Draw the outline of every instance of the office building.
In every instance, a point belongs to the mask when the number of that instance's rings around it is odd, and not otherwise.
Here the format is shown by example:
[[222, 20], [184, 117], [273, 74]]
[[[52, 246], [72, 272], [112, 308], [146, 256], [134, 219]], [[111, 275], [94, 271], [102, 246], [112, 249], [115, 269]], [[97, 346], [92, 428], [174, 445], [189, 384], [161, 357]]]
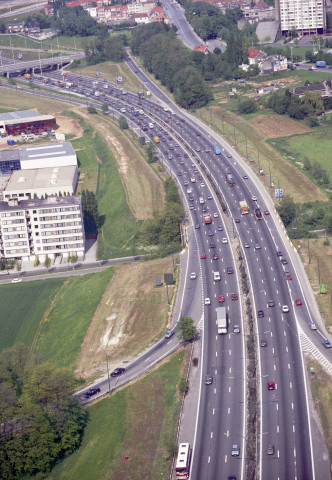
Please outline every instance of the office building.
[[315, 34], [323, 34], [326, 28], [325, 0], [276, 0], [276, 10], [280, 21], [281, 31], [284, 36], [295, 29], [302, 35]]

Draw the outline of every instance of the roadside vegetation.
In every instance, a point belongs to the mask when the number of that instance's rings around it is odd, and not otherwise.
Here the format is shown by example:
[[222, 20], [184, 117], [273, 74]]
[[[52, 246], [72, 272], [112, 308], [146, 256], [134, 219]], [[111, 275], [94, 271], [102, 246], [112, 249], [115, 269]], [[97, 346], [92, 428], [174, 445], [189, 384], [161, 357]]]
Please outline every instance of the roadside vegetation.
[[176, 427], [181, 397], [179, 389], [187, 360], [186, 349], [172, 355], [160, 366], [143, 378], [113, 394], [110, 398], [106, 398], [89, 407], [89, 422], [85, 430], [81, 447], [72, 455], [56, 466], [46, 479], [50, 480], [80, 478], [82, 480], [89, 480], [96, 474], [96, 464], [98, 469], [98, 480], [108, 479], [113, 480], [120, 478], [126, 480], [152, 480], [156, 478], [168, 479], [171, 462], [176, 446]]

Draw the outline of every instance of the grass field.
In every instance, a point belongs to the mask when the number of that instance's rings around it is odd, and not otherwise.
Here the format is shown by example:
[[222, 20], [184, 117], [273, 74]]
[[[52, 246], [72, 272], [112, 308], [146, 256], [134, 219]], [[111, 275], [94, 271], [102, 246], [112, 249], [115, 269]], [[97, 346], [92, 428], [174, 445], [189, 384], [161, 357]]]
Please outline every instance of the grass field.
[[69, 480], [78, 478], [82, 480], [89, 480], [96, 477], [96, 469], [98, 469], [98, 480], [115, 480], [120, 478], [124, 480], [142, 480], [167, 479], [169, 474], [170, 462], [168, 458], [167, 446], [173, 444], [175, 437], [175, 430], [178, 414], [180, 399], [177, 389], [179, 381], [183, 374], [185, 358], [185, 350], [175, 354], [162, 365], [142, 379], [122, 389], [110, 397], [96, 403], [89, 408], [90, 419], [85, 431], [81, 447], [75, 453], [55, 467], [51, 473], [47, 476], [48, 480]]
[[281, 153], [286, 159], [292, 163], [297, 162], [303, 162], [305, 158], [309, 159], [311, 163], [318, 162], [327, 172], [331, 181], [332, 181], [332, 167], [330, 155], [331, 153], [331, 144], [332, 126], [326, 127], [318, 128], [317, 130], [307, 134], [297, 135], [286, 137], [276, 138], [269, 140], [270, 145]]
[[[64, 279], [52, 279], [43, 281], [25, 282], [15, 285], [2, 285], [0, 288], [0, 302], [1, 306], [0, 325], [0, 351], [11, 346], [17, 342], [22, 342], [29, 346], [32, 343], [37, 327], [54, 296], [63, 283]], [[20, 301], [16, 301], [19, 297]]]
[[37, 331], [34, 343], [34, 350], [39, 354], [41, 361], [49, 361], [57, 367], [65, 366], [69, 368], [73, 368], [75, 364], [81, 345], [91, 320], [109, 281], [113, 274], [113, 268], [110, 268], [98, 273], [72, 277], [66, 279], [54, 298], [48, 300], [50, 306], [48, 310], [45, 314]]
[[[313, 290], [316, 296], [316, 300], [327, 330], [332, 334], [332, 298], [331, 294], [332, 290], [332, 246], [323, 244], [325, 239], [325, 238], [309, 239], [311, 262], [309, 265], [308, 246], [308, 240], [306, 239], [293, 241], [300, 255]], [[327, 284], [328, 294], [319, 294], [319, 279], [321, 284]]]
[[310, 375], [310, 381], [314, 405], [320, 416], [321, 425], [324, 433], [325, 442], [329, 451], [330, 462], [332, 459], [332, 417], [331, 413], [332, 403], [332, 387], [331, 378], [320, 365], [318, 362], [310, 358], [308, 365], [308, 369], [313, 366], [315, 373]]

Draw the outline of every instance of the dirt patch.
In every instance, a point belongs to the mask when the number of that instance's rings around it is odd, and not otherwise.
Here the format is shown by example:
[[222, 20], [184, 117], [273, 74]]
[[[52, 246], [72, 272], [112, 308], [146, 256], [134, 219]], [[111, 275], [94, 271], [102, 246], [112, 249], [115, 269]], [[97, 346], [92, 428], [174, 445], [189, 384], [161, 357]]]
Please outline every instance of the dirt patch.
[[267, 138], [275, 138], [307, 133], [312, 131], [311, 129], [300, 123], [285, 116], [281, 116], [276, 114], [272, 114], [270, 115], [264, 115], [256, 117], [250, 119], [250, 123], [259, 130]]
[[[170, 310], [166, 300], [166, 290], [164, 286], [154, 287], [154, 277], [163, 277], [163, 272], [172, 272], [172, 258], [166, 258], [147, 262], [117, 266], [91, 322], [80, 351], [77, 362], [76, 374], [85, 378], [105, 371], [105, 353], [100, 347], [105, 349], [111, 361], [110, 368], [114, 368], [122, 362], [128, 362], [143, 349], [160, 336], [167, 323]], [[172, 299], [174, 287], [169, 287], [169, 294]]]
[[57, 133], [62, 133], [66, 135], [74, 135], [74, 139], [80, 138], [83, 134], [83, 130], [80, 125], [78, 120], [76, 119], [59, 114], [55, 114], [56, 118], [56, 121], [58, 126]]

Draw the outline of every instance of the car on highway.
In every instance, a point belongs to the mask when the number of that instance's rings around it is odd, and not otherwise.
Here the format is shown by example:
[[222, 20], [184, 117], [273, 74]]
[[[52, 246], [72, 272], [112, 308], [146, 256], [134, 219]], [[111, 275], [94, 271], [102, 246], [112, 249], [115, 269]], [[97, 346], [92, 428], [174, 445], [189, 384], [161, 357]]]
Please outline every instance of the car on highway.
[[206, 148], [205, 151], [207, 153], [211, 152], [212, 151], [208, 148]]
[[258, 318], [263, 318], [264, 316], [264, 311], [262, 310], [258, 310]]
[[289, 308], [288, 305], [283, 305], [282, 308], [282, 312], [286, 313], [289, 312]]
[[231, 296], [231, 300], [238, 300], [238, 295], [236, 293], [232, 293]]
[[225, 237], [222, 238], [222, 243], [225, 244], [229, 243], [228, 242], [227, 238]]
[[331, 348], [332, 346], [329, 340], [325, 339], [326, 340], [322, 340], [322, 343], [325, 348]]
[[208, 210], [209, 209], [205, 206], [202, 207], [202, 212], [206, 213]]
[[231, 455], [234, 456], [239, 456], [240, 454], [240, 447], [236, 444], [234, 445], [232, 445], [232, 451]]
[[197, 147], [196, 150], [196, 152], [200, 152], [201, 151], [200, 147]]
[[257, 201], [257, 196], [255, 195], [253, 195], [252, 198], [253, 201]]
[[232, 267], [227, 267], [227, 274], [233, 274], [234, 272]]
[[310, 322], [309, 325], [310, 329], [313, 330], [317, 330], [317, 327], [315, 323], [314, 322]]
[[222, 225], [218, 225], [217, 227], [218, 231], [223, 231], [223, 226]]
[[216, 212], [214, 212], [213, 215], [214, 218], [219, 218], [219, 214]]
[[243, 177], [243, 179], [248, 179], [248, 175], [244, 174]]
[[220, 257], [216, 254], [213, 255], [213, 260], [218, 260], [219, 258]]
[[207, 200], [212, 200], [213, 196], [212, 198], [212, 195], [208, 194], [207, 196]]
[[265, 215], [269, 215], [271, 213], [267, 210], [265, 210], [264, 213]]
[[260, 243], [259, 245], [258, 243], [256, 244], [255, 245], [254, 249], [257, 250], [261, 249]]
[[196, 183], [196, 179], [193, 177], [191, 179], [190, 177], [190, 181], [193, 183]]
[[274, 445], [272, 444], [268, 444], [267, 447], [266, 451], [267, 455], [273, 455], [274, 453]]
[[95, 395], [101, 391], [99, 387], [92, 387], [84, 394], [84, 398], [86, 398], [86, 399], [91, 397]]
[[205, 376], [205, 385], [211, 385], [213, 382], [213, 376], [209, 374], [208, 374], [206, 375]]
[[184, 186], [190, 185], [189, 184], [189, 183], [186, 179], [184, 182]]
[[273, 382], [268, 382], [267, 386], [268, 390], [275, 390], [275, 383]]
[[235, 221], [235, 223], [240, 223], [240, 219], [238, 218], [236, 218]]
[[218, 302], [223, 303], [225, 300], [224, 295], [219, 295], [218, 298]]
[[23, 281], [22, 278], [13, 278], [11, 281], [12, 284], [19, 283], [21, 283]]
[[174, 333], [174, 330], [167, 330], [167, 331], [164, 336], [165, 339], [168, 339], [172, 337]]
[[205, 187], [205, 183], [201, 182], [200, 186], [203, 188]]
[[273, 300], [269, 300], [268, 302], [268, 306], [270, 307], [274, 307], [275, 306], [275, 302]]
[[195, 209], [194, 205], [190, 204], [189, 207], [190, 210], [194, 210]]
[[204, 305], [210, 305], [211, 303], [211, 301], [209, 297], [206, 297], [204, 301]]
[[244, 245], [245, 248], [250, 248], [250, 244], [247, 242], [245, 242]]
[[193, 271], [190, 275], [191, 280], [192, 279], [196, 279], [197, 278], [197, 274], [194, 272]]
[[189, 156], [186, 152], [184, 155], [185, 158], [189, 158]]
[[262, 347], [266, 347], [267, 345], [267, 340], [266, 339], [262, 339], [260, 342], [260, 346]]
[[181, 157], [181, 154], [180, 153], [176, 153], [176, 157], [179, 157], [177, 158]]
[[302, 304], [302, 303], [301, 299], [297, 298], [295, 301], [295, 305], [297, 306], [301, 306]]
[[281, 257], [283, 255], [282, 252], [283, 251], [278, 250], [276, 253], [277, 256]]
[[197, 179], [198, 178], [200, 180], [204, 179], [203, 178], [202, 175], [198, 175]]
[[210, 248], [215, 248], [216, 246], [214, 241], [210, 241]]
[[235, 334], [241, 333], [240, 332], [240, 326], [238, 325], [234, 325], [233, 332]]
[[200, 228], [200, 224], [198, 222], [195, 226], [196, 229], [199, 229]]
[[211, 230], [209, 230], [208, 233], [209, 236], [213, 236], [214, 234], [215, 233]]
[[285, 271], [284, 273], [286, 280], [292, 280], [292, 276], [289, 271]]
[[120, 367], [118, 368], [117, 368], [111, 372], [111, 377], [115, 377], [120, 375], [125, 372], [125, 368], [121, 367]]
[[189, 198], [189, 201], [194, 201], [194, 197], [191, 193], [188, 198]]
[[284, 258], [282, 258], [281, 261], [282, 264], [285, 265], [288, 263], [286, 259]]
[[201, 254], [201, 259], [206, 259], [206, 255], [203, 251]]

